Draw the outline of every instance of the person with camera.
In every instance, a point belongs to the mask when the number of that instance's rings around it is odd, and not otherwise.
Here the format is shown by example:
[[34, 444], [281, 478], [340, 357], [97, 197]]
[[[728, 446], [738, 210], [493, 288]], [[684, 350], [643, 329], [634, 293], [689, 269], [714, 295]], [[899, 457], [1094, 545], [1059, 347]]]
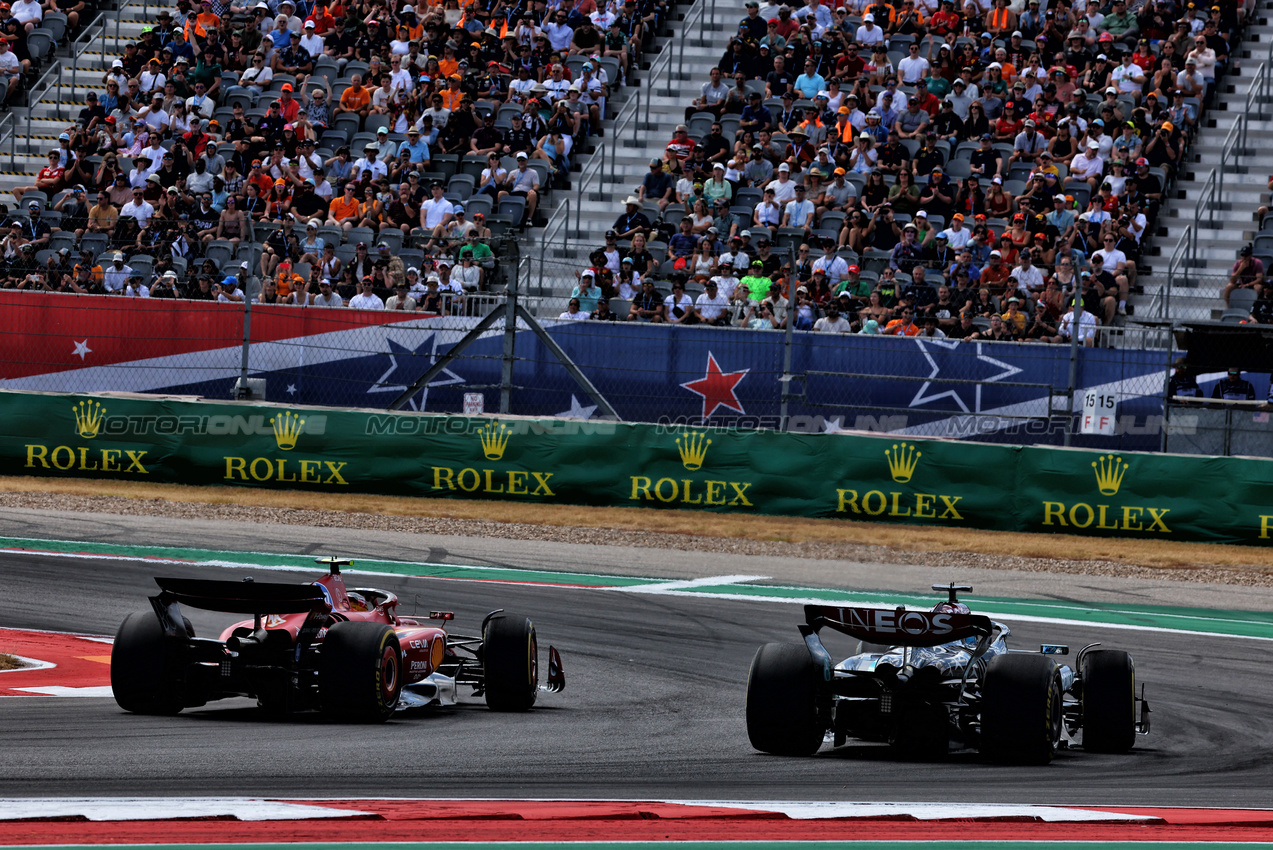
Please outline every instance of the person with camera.
[[1143, 157], [1149, 166], [1162, 167], [1167, 171], [1169, 179], [1176, 169], [1181, 157], [1181, 143], [1176, 137], [1174, 125], [1169, 121], [1164, 121], [1151, 137], [1148, 143], [1144, 146]]
[[239, 287], [239, 281], [234, 276], [227, 276], [218, 283], [213, 283], [211, 287], [211, 293], [216, 301], [223, 303], [233, 302], [242, 303], [245, 299], [244, 291]]

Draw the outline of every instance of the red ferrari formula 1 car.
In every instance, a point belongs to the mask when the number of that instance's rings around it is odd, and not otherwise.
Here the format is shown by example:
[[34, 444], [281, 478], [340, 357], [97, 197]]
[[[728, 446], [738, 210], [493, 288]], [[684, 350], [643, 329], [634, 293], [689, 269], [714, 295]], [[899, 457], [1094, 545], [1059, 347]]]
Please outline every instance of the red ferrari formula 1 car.
[[[364, 722], [384, 721], [400, 708], [456, 704], [458, 686], [467, 685], [495, 711], [523, 711], [532, 708], [539, 690], [561, 691], [565, 683], [559, 652], [549, 646], [547, 684], [539, 684], [539, 656], [535, 628], [529, 619], [498, 610], [486, 615], [479, 636], [461, 636], [445, 631], [452, 612], [431, 611], [428, 621], [398, 616], [396, 594], [374, 589], [347, 589], [340, 569], [351, 561], [327, 557], [328, 574], [309, 584], [155, 578], [162, 592], [150, 599], [152, 610], [129, 615], [118, 629], [111, 656], [111, 686], [118, 705], [127, 711], [144, 714], [170, 714], [228, 697], [253, 697], [264, 709], [279, 712], [318, 710], [340, 719]], [[225, 628], [219, 639], [197, 638], [180, 605], [253, 617]]]

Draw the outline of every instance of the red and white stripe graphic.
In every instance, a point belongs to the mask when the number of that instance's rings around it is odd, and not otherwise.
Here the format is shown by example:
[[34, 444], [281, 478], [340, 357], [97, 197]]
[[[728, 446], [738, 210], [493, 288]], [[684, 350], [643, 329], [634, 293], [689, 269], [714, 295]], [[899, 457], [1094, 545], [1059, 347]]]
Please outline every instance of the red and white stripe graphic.
[[800, 841], [833, 840], [950, 840], [952, 826], [958, 823], [960, 840], [1143, 841], [1269, 841], [1273, 840], [1273, 810], [941, 803], [850, 803], [846, 802], [367, 799], [107, 798], [0, 800], [0, 845], [137, 843], [164, 844], [291, 842], [337, 842], [357, 840], [351, 819], [373, 822], [376, 842], [418, 841], [421, 834], [444, 835], [454, 841]]
[[0, 652], [18, 658], [25, 666], [0, 672], [0, 696], [44, 696], [111, 697], [109, 684], [110, 638], [33, 630], [0, 629]]

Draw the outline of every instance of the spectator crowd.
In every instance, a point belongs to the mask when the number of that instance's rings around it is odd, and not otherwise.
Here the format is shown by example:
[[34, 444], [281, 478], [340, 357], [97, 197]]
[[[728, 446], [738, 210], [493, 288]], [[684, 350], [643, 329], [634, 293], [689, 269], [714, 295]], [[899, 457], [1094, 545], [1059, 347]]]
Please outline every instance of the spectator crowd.
[[569, 317], [773, 327], [827, 331], [1054, 341], [1070, 340], [1075, 295], [1083, 306], [1079, 336], [1090, 345], [1099, 326], [1124, 323], [1142, 257], [1201, 115], [1228, 67], [1247, 13], [1242, 3], [1200, 7], [1169, 0], [1086, 2], [1029, 0], [1017, 11], [1002, 0], [901, 0], [766, 6], [749, 0], [732, 41], [685, 110], [685, 120], [633, 190], [576, 287]]
[[[32, 183], [14, 190], [18, 208], [6, 212], [0, 247], [4, 287], [43, 291], [235, 301], [259, 278], [262, 302], [418, 310], [456, 309], [468, 294], [493, 287], [499, 276], [491, 245], [499, 233], [535, 220], [542, 195], [568, 178], [573, 152], [601, 130], [607, 96], [637, 68], [643, 49], [668, 18], [666, 0], [451, 0], [414, 5], [408, 0], [179, 0], [128, 44], [57, 141]], [[19, 4], [0, 3], [0, 28], [20, 34], [22, 19], [14, 20]], [[0, 70], [27, 61], [0, 41]], [[85, 5], [61, 1], [61, 11], [84, 13]]]

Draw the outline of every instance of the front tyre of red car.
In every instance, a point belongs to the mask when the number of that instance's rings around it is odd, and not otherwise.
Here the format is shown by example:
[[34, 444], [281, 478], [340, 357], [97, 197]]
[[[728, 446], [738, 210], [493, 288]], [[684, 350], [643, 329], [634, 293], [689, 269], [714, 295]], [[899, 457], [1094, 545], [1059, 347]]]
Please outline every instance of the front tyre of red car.
[[993, 658], [987, 667], [982, 687], [981, 734], [980, 751], [996, 761], [1023, 764], [1047, 764], [1053, 758], [1061, 736], [1063, 706], [1058, 669], [1055, 663], [1047, 656], [1028, 654], [1005, 654]]
[[752, 662], [748, 678], [746, 700], [746, 720], [749, 739], [753, 747], [764, 752], [779, 755], [813, 755], [823, 743], [826, 728], [818, 709], [818, 683], [816, 667], [807, 647], [801, 644], [767, 643], [758, 650]]
[[113, 696], [121, 708], [132, 713], [154, 715], [172, 715], [182, 711], [183, 704], [172, 656], [168, 649], [163, 629], [153, 610], [128, 615], [117, 631], [111, 654], [110, 674]]
[[398, 707], [402, 683], [402, 656], [399, 641], [393, 629], [385, 624], [366, 622], [340, 622], [328, 629], [321, 646], [319, 664], [319, 695], [324, 712], [337, 720], [368, 723], [386, 721]]
[[536, 633], [532, 622], [526, 617], [502, 612], [486, 621], [483, 636], [482, 657], [484, 676], [485, 700], [489, 708], [496, 711], [527, 711], [534, 705], [538, 689], [538, 654]]

